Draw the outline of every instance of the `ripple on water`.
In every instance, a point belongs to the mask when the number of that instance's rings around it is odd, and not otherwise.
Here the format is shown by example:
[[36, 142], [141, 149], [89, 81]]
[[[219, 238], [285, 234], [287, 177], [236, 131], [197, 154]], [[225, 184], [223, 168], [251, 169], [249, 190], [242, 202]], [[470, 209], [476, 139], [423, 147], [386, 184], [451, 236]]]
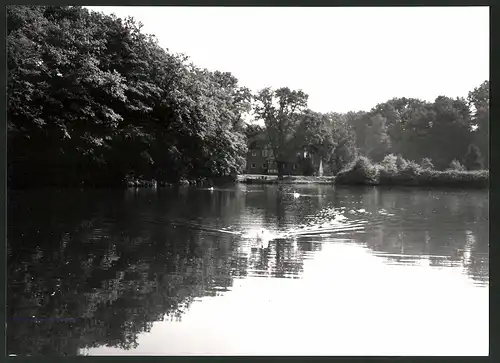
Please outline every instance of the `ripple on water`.
[[[427, 192], [370, 190], [329, 190], [322, 199], [306, 195], [315, 193], [299, 188], [300, 198], [280, 197], [273, 187], [253, 190], [250, 185], [247, 193], [231, 193], [223, 190], [188, 192], [176, 201], [177, 196], [160, 192], [157, 198], [141, 192], [128, 199], [123, 209], [120, 200], [106, 200], [104, 195], [85, 197], [86, 212], [78, 212], [74, 198], [44, 198], [45, 202], [69, 200], [65, 213], [54, 211], [54, 219], [62, 222], [54, 228], [48, 219], [38, 222], [30, 214], [17, 216], [10, 252], [21, 257], [12, 262], [16, 285], [10, 285], [21, 294], [8, 294], [9, 304], [20, 311], [42, 313], [32, 302], [40, 293], [54, 287], [51, 281], [60, 276], [69, 294], [50, 301], [57, 307], [82, 304], [68, 313], [93, 312], [88, 292], [92, 289], [96, 304], [110, 313], [98, 315], [104, 327], [123, 323], [115, 320], [125, 311], [130, 319], [120, 326], [137, 322], [137, 308], [150, 311], [147, 323], [155, 324], [150, 333], [138, 334], [138, 349], [121, 350], [120, 354], [218, 354], [245, 353], [261, 355], [270, 352], [286, 355], [307, 348], [297, 353], [356, 354], [362, 346], [366, 355], [427, 353], [453, 354], [467, 346], [479, 354], [488, 341], [488, 250], [484, 202], [468, 193], [450, 197], [457, 206], [452, 213], [440, 206], [451, 202], [442, 198], [434, 202]], [[29, 335], [34, 347], [55, 347], [62, 337], [45, 324], [33, 330], [18, 330], [27, 334], [8, 333], [10, 341], [24, 342]], [[247, 233], [263, 228], [275, 237], [266, 247], [255, 238], [225, 232]], [[195, 221], [192, 227], [174, 228], [159, 217], [166, 216]], [[179, 319], [172, 323], [153, 322], [170, 307], [169, 319]], [[41, 258], [36, 252], [44, 239], [55, 238], [57, 243], [47, 242]], [[95, 348], [91, 354], [110, 354], [108, 348]], [[322, 324], [329, 327], [329, 335], [315, 328]], [[23, 203], [37, 209], [31, 197]], [[17, 344], [22, 353], [33, 348]], [[73, 265], [75, 277], [65, 277]], [[113, 294], [121, 299], [116, 303], [107, 296]], [[40, 216], [47, 214], [44, 208], [38, 208]], [[103, 224], [103, 214], [111, 218]], [[91, 279], [81, 275], [82, 268]], [[105, 262], [117, 258], [119, 263]]]

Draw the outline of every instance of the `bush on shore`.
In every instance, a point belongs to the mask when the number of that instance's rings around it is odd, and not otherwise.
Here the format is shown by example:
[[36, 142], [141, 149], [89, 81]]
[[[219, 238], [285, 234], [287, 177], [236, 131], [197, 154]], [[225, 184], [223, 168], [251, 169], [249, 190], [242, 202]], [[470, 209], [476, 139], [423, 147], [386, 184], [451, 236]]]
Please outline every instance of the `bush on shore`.
[[358, 185], [375, 185], [379, 183], [380, 173], [378, 168], [367, 158], [363, 156], [360, 156], [349, 166], [345, 169], [341, 171], [336, 175], [335, 180], [337, 184]]
[[465, 166], [461, 164], [458, 160], [454, 159], [450, 164], [450, 166], [445, 170], [450, 171], [464, 171], [466, 170]]
[[477, 170], [469, 171], [465, 170], [461, 164], [457, 162], [452, 162], [449, 169], [442, 171], [431, 169], [432, 163], [429, 159], [423, 160], [420, 165], [413, 161], [406, 160], [400, 156], [388, 155], [379, 164], [375, 164], [365, 157], [361, 157], [354, 161], [349, 167], [338, 173], [335, 179], [335, 184], [342, 185], [387, 185], [430, 186], [476, 187], [487, 187], [489, 180], [489, 174], [488, 170]]

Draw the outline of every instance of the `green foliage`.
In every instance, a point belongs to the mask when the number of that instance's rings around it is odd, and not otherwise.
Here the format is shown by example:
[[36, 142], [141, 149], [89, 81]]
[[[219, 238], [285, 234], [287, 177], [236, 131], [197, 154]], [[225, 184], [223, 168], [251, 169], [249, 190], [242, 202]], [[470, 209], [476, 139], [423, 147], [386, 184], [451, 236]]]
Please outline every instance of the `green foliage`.
[[[431, 158], [438, 169], [445, 169], [453, 159], [462, 160], [467, 151], [467, 147], [471, 143], [481, 144], [485, 146], [480, 148], [482, 154], [487, 147], [487, 118], [489, 106], [488, 100], [489, 94], [489, 82], [485, 82], [469, 94], [468, 100], [440, 96], [432, 103], [416, 99], [400, 98], [395, 98], [377, 105], [368, 113], [359, 115], [352, 119], [351, 123], [356, 134], [357, 144], [362, 154], [369, 156], [372, 160], [381, 160], [387, 153], [401, 154], [405, 159], [420, 160], [424, 158]], [[379, 133], [375, 132], [377, 128], [373, 129], [373, 124], [378, 125]], [[373, 153], [378, 148], [381, 154]], [[374, 117], [379, 120], [373, 123]]]
[[377, 165], [380, 173], [380, 184], [385, 185], [396, 184], [394, 185], [403, 184], [417, 184], [417, 178], [421, 175], [423, 170], [419, 165], [412, 161], [408, 161], [401, 157], [390, 154], [386, 156], [382, 162]]
[[326, 115], [306, 109], [300, 116], [300, 119], [294, 137], [294, 144], [296, 148], [300, 150], [305, 149], [314, 149], [318, 156], [328, 162], [335, 146], [330, 124]]
[[469, 106], [472, 111], [472, 115], [471, 124], [476, 128], [471, 131], [473, 135], [473, 142], [479, 147], [480, 151], [484, 158], [485, 165], [488, 165], [489, 161], [489, 86], [490, 88], [489, 81], [485, 81], [481, 85], [470, 92], [467, 99]]
[[390, 154], [385, 156], [383, 160], [379, 163], [378, 167], [380, 176], [380, 183], [390, 184], [393, 179], [397, 176], [398, 172], [398, 157], [392, 154]]
[[355, 135], [349, 122], [349, 115], [334, 113], [326, 114], [328, 124], [327, 125], [333, 141], [334, 148], [330, 157], [327, 161], [334, 172], [335, 173], [344, 169], [357, 158], [356, 140]]
[[447, 170], [456, 171], [464, 171], [465, 169], [465, 168], [458, 160], [454, 159], [450, 164]]
[[389, 137], [387, 133], [387, 124], [386, 126], [387, 119], [378, 113], [369, 117], [367, 130], [367, 134], [365, 140], [366, 155], [372, 159], [379, 162], [390, 149], [390, 141]]
[[402, 170], [406, 169], [408, 165], [408, 161], [400, 155], [399, 154], [396, 158], [396, 163], [398, 170]]
[[363, 111], [358, 112], [348, 112], [345, 116], [349, 125], [352, 129], [355, 136], [356, 144], [356, 148], [365, 154], [365, 141], [368, 133], [367, 126], [367, 122], [368, 114]]
[[421, 168], [425, 170], [428, 169], [434, 169], [434, 166], [431, 159], [426, 157], [427, 158], [423, 158], [420, 164]]
[[141, 25], [130, 18], [123, 20], [71, 6], [10, 6], [8, 10], [8, 98], [9, 160], [11, 182], [18, 184], [29, 182], [37, 184], [119, 184], [130, 171], [148, 178], [155, 177], [170, 181], [186, 178], [227, 176], [238, 173], [243, 165], [246, 145], [242, 124], [242, 115], [250, 110], [251, 95], [247, 88], [239, 87], [237, 79], [229, 73], [202, 70], [186, 62], [186, 57], [173, 55], [159, 47], [155, 37], [141, 33]]
[[465, 166], [467, 170], [480, 170], [484, 168], [483, 157], [482, 159], [481, 153], [479, 149], [476, 145], [472, 144], [470, 145], [469, 146], [468, 151], [464, 158], [464, 166]]
[[247, 139], [250, 139], [266, 131], [265, 130], [262, 126], [261, 126], [258, 124], [247, 124], [244, 128], [244, 132]]
[[413, 185], [418, 185], [420, 181], [420, 176], [422, 175], [423, 169], [418, 164], [413, 161], [407, 161], [404, 165], [398, 172], [394, 181], [398, 184]]
[[475, 171], [467, 171], [450, 170], [446, 171], [436, 171], [430, 175], [433, 177], [428, 185], [435, 185], [463, 187], [478, 187], [483, 188], [488, 187], [489, 181], [489, 173], [487, 170]]
[[361, 185], [373, 185], [378, 184], [380, 175], [379, 170], [369, 159], [363, 156], [361, 156], [351, 164], [351, 166], [343, 170], [336, 175], [335, 180], [336, 184]]
[[[300, 90], [264, 88], [254, 96], [231, 73], [201, 69], [190, 63], [186, 56], [171, 54], [160, 47], [154, 36], [145, 34], [132, 18], [122, 19], [86, 10], [78, 6], [8, 6], [7, 11], [7, 83], [8, 172], [10, 185], [59, 185], [118, 185], [131, 172], [146, 179], [156, 178], [159, 182], [176, 182], [182, 179], [233, 177], [242, 171], [248, 140], [263, 130], [272, 149], [281, 177], [283, 162], [295, 159], [298, 152], [307, 151], [334, 173], [344, 169], [361, 154], [385, 166], [389, 154], [400, 155], [396, 161], [398, 170], [407, 170], [404, 160], [432, 159], [432, 163], [421, 165], [423, 169], [446, 169], [453, 160], [463, 160], [469, 170], [482, 169], [489, 161], [489, 81], [485, 82], [470, 92], [467, 99], [439, 96], [432, 102], [409, 98], [395, 98], [377, 105], [368, 112], [320, 113], [307, 109], [308, 95]], [[251, 112], [265, 123], [265, 128], [244, 125], [243, 118]], [[390, 174], [393, 169], [384, 167], [383, 175]]]
[[254, 112], [258, 120], [264, 120], [266, 127], [266, 131], [268, 135], [278, 167], [278, 172], [281, 178], [283, 172], [282, 167], [282, 163], [288, 160], [290, 156], [296, 153], [295, 132], [300, 122], [299, 117], [300, 113], [307, 108], [308, 95], [300, 90], [290, 90], [287, 86], [276, 90], [270, 88], [266, 88], [258, 92], [255, 98]]
[[398, 157], [392, 154], [388, 154], [390, 155], [386, 155], [379, 165], [386, 171], [391, 173], [396, 174], [398, 170]]
[[433, 107], [436, 117], [433, 123], [426, 141], [428, 146], [428, 156], [434, 160], [436, 167], [443, 168], [455, 158], [460, 159], [465, 155], [468, 146], [471, 140], [470, 125], [470, 110], [465, 100], [461, 99], [453, 99], [441, 96], [435, 100]]
[[439, 186], [462, 187], [474, 187], [483, 188], [488, 186], [489, 178], [489, 172], [484, 170], [478, 171], [465, 171], [459, 163], [453, 163], [457, 169], [452, 169], [445, 171], [440, 171], [431, 169], [428, 164], [425, 168], [413, 161], [408, 161], [401, 157], [396, 157], [391, 154], [385, 157], [380, 164], [374, 164], [367, 158], [361, 157], [347, 169], [338, 174], [335, 178], [335, 183], [341, 185], [390, 185], [413, 186]]

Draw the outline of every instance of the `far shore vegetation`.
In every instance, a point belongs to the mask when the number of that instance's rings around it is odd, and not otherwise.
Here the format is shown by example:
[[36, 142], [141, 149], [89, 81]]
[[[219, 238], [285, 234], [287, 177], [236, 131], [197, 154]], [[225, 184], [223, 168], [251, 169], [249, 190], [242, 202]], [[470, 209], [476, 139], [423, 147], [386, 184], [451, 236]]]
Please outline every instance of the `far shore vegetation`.
[[468, 170], [459, 162], [454, 160], [446, 170], [436, 170], [428, 158], [419, 163], [408, 161], [401, 157], [389, 154], [379, 163], [374, 163], [366, 157], [361, 156], [335, 176], [286, 176], [279, 180], [277, 176], [263, 175], [240, 175], [238, 181], [243, 183], [254, 184], [320, 184], [353, 185], [394, 186], [456, 187], [467, 188], [487, 188], [489, 184], [489, 172], [485, 170]]
[[[433, 102], [412, 98], [398, 97], [376, 105], [369, 111], [320, 113], [309, 109], [307, 92], [284, 87], [253, 92], [230, 73], [199, 68], [186, 55], [174, 54], [161, 47], [154, 36], [143, 33], [141, 24], [131, 18], [123, 19], [88, 10], [80, 6], [51, 6], [23, 5], [7, 7], [8, 121], [8, 185], [13, 188], [49, 186], [67, 187], [130, 186], [160, 186], [184, 184], [202, 185], [254, 179], [241, 177], [249, 173], [247, 162], [250, 140], [257, 134], [264, 135], [264, 144], [276, 165], [276, 179], [283, 183], [335, 183], [339, 185], [410, 185], [484, 187], [488, 185], [489, 146], [489, 81], [485, 81], [469, 92], [467, 98], [439, 96]], [[298, 159], [305, 176], [288, 177], [283, 166], [292, 159]], [[321, 172], [316, 166], [321, 160]]]
[[458, 161], [454, 160], [446, 170], [435, 170], [429, 160], [425, 159], [419, 164], [413, 161], [407, 161], [401, 157], [397, 157], [393, 155], [388, 155], [379, 163], [375, 164], [365, 157], [360, 157], [348, 168], [336, 175], [335, 180], [335, 184], [340, 185], [383, 185], [406, 186], [434, 186], [467, 187], [484, 188], [489, 186], [489, 174], [487, 170], [466, 170]]

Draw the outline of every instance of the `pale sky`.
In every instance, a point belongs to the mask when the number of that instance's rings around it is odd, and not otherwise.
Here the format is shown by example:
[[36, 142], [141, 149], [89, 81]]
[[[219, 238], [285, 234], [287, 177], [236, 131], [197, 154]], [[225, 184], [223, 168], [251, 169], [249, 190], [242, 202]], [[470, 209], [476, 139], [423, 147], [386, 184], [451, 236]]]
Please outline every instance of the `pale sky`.
[[268, 86], [275, 88], [284, 86], [303, 90], [309, 94], [309, 107], [315, 111], [330, 112], [367, 111], [377, 104], [395, 97], [412, 97], [433, 101], [438, 95], [466, 97], [469, 91], [489, 78], [489, 7], [425, 7], [331, 8], [208, 7], [87, 7], [120, 17], [132, 16], [145, 25], [142, 31], [156, 35], [161, 46], [175, 53], [185, 53], [198, 67], [230, 72], [239, 79], [240, 84], [255, 91]]

